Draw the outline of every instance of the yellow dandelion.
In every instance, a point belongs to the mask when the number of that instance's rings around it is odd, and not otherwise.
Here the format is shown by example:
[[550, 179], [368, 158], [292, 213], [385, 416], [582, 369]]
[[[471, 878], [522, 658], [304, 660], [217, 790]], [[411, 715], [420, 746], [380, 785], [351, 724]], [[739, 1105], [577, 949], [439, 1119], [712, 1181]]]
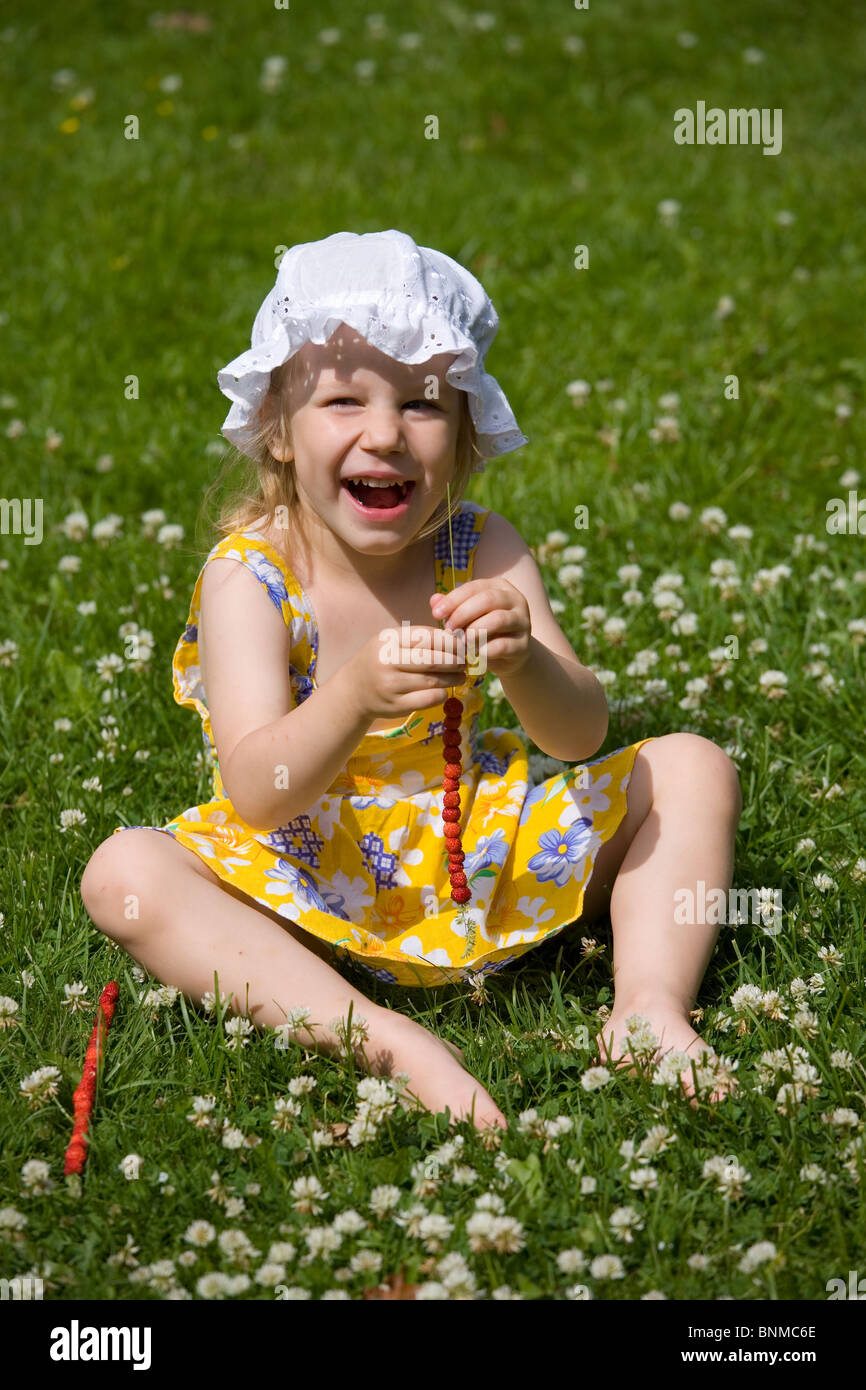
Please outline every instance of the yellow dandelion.
[[174, 107], [172, 100], [163, 100], [155, 108], [156, 114], [160, 116], [167, 116], [173, 113]]
[[209, 125], [202, 129], [201, 135], [204, 140], [211, 141], [216, 139], [219, 132], [217, 126]]
[[80, 120], [76, 117], [69, 117], [60, 124], [59, 128], [62, 133], [75, 133], [80, 127]]

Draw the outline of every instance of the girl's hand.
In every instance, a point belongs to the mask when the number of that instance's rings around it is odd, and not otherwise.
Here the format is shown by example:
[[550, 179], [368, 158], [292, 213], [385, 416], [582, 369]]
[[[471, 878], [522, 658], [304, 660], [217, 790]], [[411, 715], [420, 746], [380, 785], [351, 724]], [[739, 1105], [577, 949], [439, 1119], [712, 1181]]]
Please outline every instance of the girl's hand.
[[433, 627], [408, 624], [404, 627], [385, 628], [368, 639], [347, 663], [352, 672], [352, 693], [362, 711], [371, 719], [407, 715], [418, 709], [432, 708], [443, 702], [449, 689], [464, 684], [466, 661], [465, 652], [455, 634]]
[[480, 579], [467, 581], [446, 594], [437, 593], [430, 598], [431, 610], [435, 618], [445, 620], [446, 630], [478, 631], [487, 669], [497, 676], [516, 674], [525, 664], [529, 655], [531, 632], [531, 618], [528, 604], [523, 594], [507, 580], [501, 577], [496, 579]]

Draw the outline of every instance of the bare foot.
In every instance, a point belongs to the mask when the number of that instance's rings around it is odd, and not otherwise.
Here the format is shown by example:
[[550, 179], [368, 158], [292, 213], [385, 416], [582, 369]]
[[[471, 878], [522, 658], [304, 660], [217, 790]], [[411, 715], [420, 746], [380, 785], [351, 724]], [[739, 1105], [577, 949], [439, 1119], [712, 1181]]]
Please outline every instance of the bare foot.
[[[640, 1006], [619, 1006], [615, 1004], [613, 1013], [596, 1038], [599, 1054], [595, 1065], [613, 1064], [615, 1070], [624, 1070], [631, 1075], [637, 1074], [634, 1065], [627, 1064], [638, 1062], [627, 1045], [628, 1019], [636, 1014], [647, 1020], [659, 1044], [652, 1058], [655, 1066], [667, 1052], [679, 1051], [699, 1058], [703, 1052], [715, 1056], [713, 1048], [703, 1041], [691, 1025], [687, 1016], [668, 1003], [652, 1003]], [[690, 1098], [689, 1104], [696, 1109], [694, 1079], [690, 1065], [679, 1074], [684, 1094]], [[707, 1099], [715, 1103], [723, 1098], [721, 1092], [713, 1091]], [[615, 1065], [622, 1060], [623, 1067]]]
[[494, 1126], [508, 1128], [507, 1120], [488, 1092], [465, 1068], [465, 1058], [461, 1049], [454, 1044], [442, 1041], [427, 1029], [406, 1016], [394, 1014], [377, 1032], [373, 1045], [377, 1054], [388, 1053], [390, 1075], [401, 1071], [410, 1075], [405, 1092], [408, 1102], [415, 1101], [434, 1114], [450, 1109], [452, 1126], [460, 1120], [471, 1118], [474, 1104], [474, 1123], [477, 1130]]

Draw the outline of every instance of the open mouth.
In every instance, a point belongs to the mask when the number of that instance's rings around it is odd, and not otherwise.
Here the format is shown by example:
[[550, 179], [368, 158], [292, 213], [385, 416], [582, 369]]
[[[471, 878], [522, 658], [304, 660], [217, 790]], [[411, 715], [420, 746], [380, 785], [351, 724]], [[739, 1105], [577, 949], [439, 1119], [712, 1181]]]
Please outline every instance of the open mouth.
[[397, 482], [386, 485], [373, 485], [358, 479], [346, 479], [343, 484], [362, 508], [373, 510], [393, 510], [406, 502], [414, 487], [414, 481]]

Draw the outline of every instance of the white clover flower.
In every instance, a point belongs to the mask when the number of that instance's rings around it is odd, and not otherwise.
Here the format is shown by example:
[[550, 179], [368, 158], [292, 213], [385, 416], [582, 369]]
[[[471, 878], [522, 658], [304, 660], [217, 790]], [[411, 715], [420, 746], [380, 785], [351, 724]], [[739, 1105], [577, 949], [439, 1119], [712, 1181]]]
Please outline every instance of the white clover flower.
[[618, 1255], [606, 1253], [595, 1257], [590, 1266], [590, 1273], [594, 1279], [620, 1279], [625, 1277], [625, 1271], [621, 1260]]
[[336, 1215], [331, 1224], [333, 1229], [341, 1234], [356, 1234], [367, 1228], [368, 1223], [355, 1209], [349, 1208]]
[[558, 1267], [564, 1274], [581, 1273], [586, 1267], [586, 1259], [583, 1251], [575, 1247], [571, 1247], [558, 1253], [556, 1261]]
[[266, 1256], [266, 1261], [270, 1263], [277, 1263], [284, 1264], [294, 1259], [297, 1252], [295, 1247], [290, 1241], [278, 1241], [271, 1244]]
[[89, 1006], [86, 997], [89, 988], [83, 981], [63, 985], [65, 998], [61, 1003], [61, 1007], [68, 1007], [71, 1013], [85, 1010]]
[[859, 1123], [859, 1117], [856, 1111], [850, 1108], [842, 1107], [838, 1107], [831, 1112], [829, 1122], [839, 1127], [857, 1127]]
[[800, 1182], [813, 1184], [826, 1185], [827, 1181], [827, 1175], [825, 1170], [819, 1165], [813, 1163], [802, 1166], [799, 1173]]
[[843, 953], [839, 952], [835, 946], [831, 943], [818, 949], [818, 956], [827, 964], [833, 966], [841, 966], [843, 959]]
[[762, 673], [759, 679], [759, 684], [763, 690], [784, 687], [788, 685], [788, 678], [786, 674], [779, 670], [771, 669]]
[[178, 524], [167, 524], [160, 527], [156, 536], [157, 543], [167, 548], [179, 543], [184, 537], [185, 532], [183, 526]]
[[150, 509], [141, 515], [141, 522], [142, 534], [147, 537], [153, 537], [156, 533], [157, 528], [166, 522], [166, 513], [161, 509]]
[[648, 1166], [633, 1170], [630, 1175], [629, 1184], [632, 1189], [639, 1191], [654, 1190], [658, 1188], [658, 1174], [655, 1168]]
[[320, 1204], [330, 1195], [322, 1188], [318, 1179], [314, 1176], [304, 1176], [296, 1179], [292, 1184], [291, 1191], [294, 1200], [293, 1205], [297, 1211], [316, 1215], [322, 1209]]
[[710, 506], [702, 510], [699, 519], [702, 526], [711, 533], [718, 533], [723, 527], [727, 525], [727, 517], [725, 513], [720, 507]]
[[682, 609], [684, 605], [683, 601], [677, 593], [672, 589], [655, 589], [652, 595], [652, 602], [658, 609], [667, 612], [675, 612]]
[[851, 1052], [846, 1049], [844, 1050], [837, 1050], [831, 1053], [830, 1060], [831, 1066], [848, 1071], [853, 1069], [855, 1058]]
[[18, 1021], [15, 1016], [19, 1009], [19, 1002], [10, 996], [0, 996], [0, 1031], [18, 1026]]
[[50, 1168], [48, 1163], [43, 1160], [33, 1159], [24, 1163], [21, 1169], [21, 1179], [23, 1186], [35, 1195], [42, 1195], [51, 1191], [55, 1185], [50, 1176]]
[[576, 593], [580, 586], [583, 576], [583, 567], [578, 564], [566, 564], [557, 571], [557, 578], [567, 593]]
[[91, 532], [92, 538], [97, 541], [108, 541], [117, 537], [120, 533], [123, 523], [123, 517], [115, 514], [110, 514], [94, 523]]
[[766, 1263], [775, 1259], [778, 1253], [775, 1245], [771, 1242], [766, 1241], [754, 1244], [748, 1249], [739, 1262], [738, 1268], [745, 1273], [751, 1273], [762, 1264]]
[[584, 1090], [590, 1092], [596, 1090], [605, 1085], [612, 1080], [612, 1074], [606, 1067], [600, 1066], [596, 1066], [588, 1069], [581, 1077], [581, 1084]]
[[22, 1231], [28, 1220], [27, 1216], [20, 1212], [13, 1206], [0, 1208], [0, 1234], [7, 1233], [16, 1233]]
[[67, 515], [61, 525], [61, 529], [68, 540], [80, 540], [85, 539], [90, 528], [90, 522], [85, 512], [80, 511], [74, 511]]
[[437, 1213], [430, 1213], [420, 1219], [418, 1235], [428, 1251], [435, 1253], [441, 1250], [443, 1242], [451, 1235], [454, 1229], [453, 1223], [444, 1215]]
[[19, 1089], [32, 1108], [36, 1108], [52, 1097], [56, 1095], [61, 1072], [56, 1066], [46, 1066], [37, 1069], [19, 1082]]
[[648, 432], [650, 439], [654, 442], [678, 442], [682, 439], [678, 418], [668, 415], [661, 415], [656, 418], [653, 426]]
[[198, 1247], [203, 1247], [212, 1242], [216, 1236], [216, 1229], [211, 1223], [203, 1219], [198, 1219], [189, 1224], [182, 1238], [188, 1243]]
[[253, 1030], [253, 1025], [250, 1020], [240, 1015], [235, 1015], [224, 1021], [224, 1029], [227, 1036], [226, 1043], [227, 1049], [236, 1050], [240, 1047], [248, 1046], [248, 1036]]
[[217, 1244], [222, 1253], [235, 1263], [245, 1263], [262, 1253], [256, 1249], [245, 1232], [239, 1228], [230, 1228], [220, 1232], [217, 1238]]
[[675, 199], [670, 198], [661, 200], [657, 205], [656, 210], [663, 225], [670, 226], [676, 225], [677, 219], [681, 209], [681, 204]]

